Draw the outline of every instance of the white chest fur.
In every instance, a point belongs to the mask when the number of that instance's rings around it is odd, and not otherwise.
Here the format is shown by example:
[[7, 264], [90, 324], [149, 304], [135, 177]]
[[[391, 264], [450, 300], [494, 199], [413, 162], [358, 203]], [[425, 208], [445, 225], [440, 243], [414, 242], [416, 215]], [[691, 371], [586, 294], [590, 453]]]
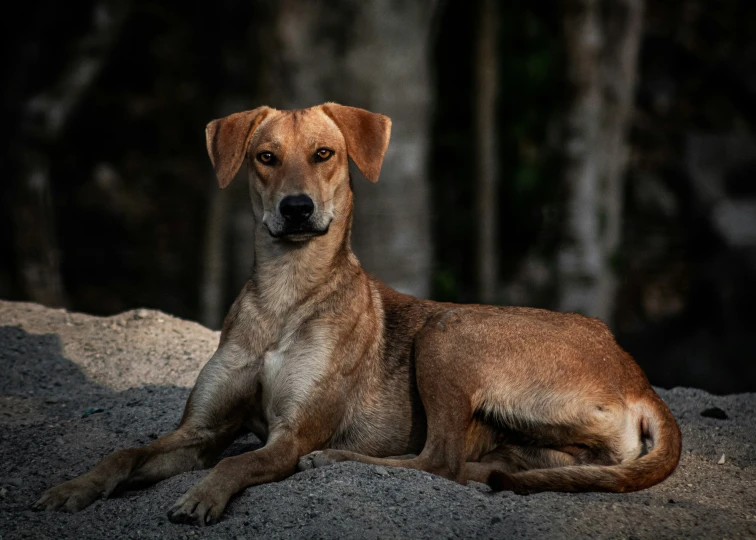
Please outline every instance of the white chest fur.
[[269, 424], [281, 419], [293, 420], [301, 408], [309, 399], [313, 399], [313, 389], [326, 373], [333, 348], [333, 341], [326, 329], [315, 327], [295, 338], [279, 343], [278, 347], [265, 353], [261, 373], [263, 410]]

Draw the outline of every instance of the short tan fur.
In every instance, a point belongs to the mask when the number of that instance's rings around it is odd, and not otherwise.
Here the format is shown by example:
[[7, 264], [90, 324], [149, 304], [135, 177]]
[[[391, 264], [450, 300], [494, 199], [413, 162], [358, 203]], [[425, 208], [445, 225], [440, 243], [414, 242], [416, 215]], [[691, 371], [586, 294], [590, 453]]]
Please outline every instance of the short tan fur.
[[494, 489], [528, 493], [542, 491], [632, 491], [650, 487], [671, 475], [679, 460], [682, 438], [673, 416], [631, 357], [618, 345], [605, 325], [596, 319], [529, 308], [445, 304], [414, 298], [392, 290], [364, 273], [350, 246], [353, 198], [347, 162], [350, 157], [368, 180], [377, 181], [390, 136], [391, 122], [387, 117], [360, 109], [329, 103], [308, 109], [283, 112], [265, 106], [211, 122], [206, 131], [208, 151], [221, 188], [229, 184], [246, 158], [255, 223], [254, 266], [250, 277], [225, 319], [218, 349], [200, 373], [177, 430], [144, 447], [122, 450], [107, 456], [88, 473], [46, 491], [35, 507], [78, 511], [97, 499], [129, 486], [158, 481], [181, 472], [211, 466], [220, 452], [244, 429], [252, 430], [266, 444], [257, 450], [219, 461], [204, 479], [180, 498], [169, 512], [170, 520], [204, 525], [217, 521], [231, 497], [248, 486], [283, 479], [300, 470], [345, 460], [425, 470], [459, 482], [486, 482]]

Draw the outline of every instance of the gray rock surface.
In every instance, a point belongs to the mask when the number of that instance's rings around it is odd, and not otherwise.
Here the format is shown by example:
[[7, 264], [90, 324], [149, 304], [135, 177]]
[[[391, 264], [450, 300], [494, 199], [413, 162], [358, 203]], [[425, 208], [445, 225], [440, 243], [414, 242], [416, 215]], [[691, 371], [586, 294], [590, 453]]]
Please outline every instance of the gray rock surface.
[[[165, 512], [177, 498], [207, 473], [200, 471], [183, 474], [141, 491], [132, 491], [97, 503], [77, 514], [30, 511], [29, 507], [46, 488], [89, 470], [103, 454], [128, 446], [144, 444], [177, 425], [192, 379], [216, 346], [219, 335], [200, 326], [153, 311], [131, 312], [103, 319], [33, 305], [0, 301], [0, 539], [24, 538], [402, 538], [756, 538], [756, 395], [714, 396], [698, 390], [679, 388], [660, 392], [678, 418], [684, 434], [684, 454], [679, 468], [669, 480], [651, 489], [633, 494], [544, 494], [521, 496], [505, 493], [493, 494], [483, 485], [462, 486], [423, 472], [346, 463], [298, 474], [284, 481], [250, 488], [232, 501], [218, 526], [202, 529], [168, 523]], [[257, 448], [258, 442], [249, 435], [233, 444], [225, 454], [231, 455]], [[726, 413], [727, 419], [703, 417], [701, 411], [716, 406]], [[103, 410], [82, 417], [87, 410]]]

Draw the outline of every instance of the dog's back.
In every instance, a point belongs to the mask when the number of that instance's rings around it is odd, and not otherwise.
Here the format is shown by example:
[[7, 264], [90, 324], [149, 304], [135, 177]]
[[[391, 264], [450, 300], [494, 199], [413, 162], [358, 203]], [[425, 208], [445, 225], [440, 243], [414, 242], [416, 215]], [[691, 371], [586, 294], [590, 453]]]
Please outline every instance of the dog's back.
[[223, 459], [169, 511], [170, 520], [206, 524], [216, 521], [233, 495], [248, 486], [283, 479], [298, 469], [347, 460], [420, 469], [462, 482], [488, 482], [493, 488], [520, 491], [635, 490], [660, 482], [674, 470], [680, 456], [680, 434], [673, 417], [629, 355], [622, 350], [602, 323], [576, 315], [521, 308], [441, 304], [400, 294], [366, 276], [350, 248], [353, 200], [348, 163], [350, 158], [369, 181], [377, 182], [392, 127], [386, 116], [330, 103], [304, 110], [282, 111], [261, 107], [211, 122], [206, 131], [207, 147], [220, 186], [225, 188], [247, 158], [255, 233], [255, 264], [249, 281], [226, 318], [219, 347], [200, 373], [177, 430], [146, 446], [113, 452], [87, 473], [47, 491], [37, 503], [38, 508], [80, 510], [99, 497], [131, 485], [147, 483], [208, 465], [246, 424], [266, 442], [261, 449]]

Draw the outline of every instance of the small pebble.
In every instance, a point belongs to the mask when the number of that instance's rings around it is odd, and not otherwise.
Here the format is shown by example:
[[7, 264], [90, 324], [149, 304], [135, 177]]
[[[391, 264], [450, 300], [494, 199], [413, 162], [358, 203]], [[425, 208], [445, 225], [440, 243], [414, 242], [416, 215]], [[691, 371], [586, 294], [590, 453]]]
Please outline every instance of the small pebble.
[[728, 419], [728, 416], [725, 411], [717, 407], [712, 407], [701, 411], [700, 415], [703, 417], [712, 418], [722, 420]]
[[85, 418], [91, 415], [100, 413], [104, 412], [104, 409], [98, 407], [98, 408], [89, 407], [82, 413], [81, 418]]
[[382, 476], [386, 476], [389, 475], [388, 471], [385, 467], [381, 466], [376, 466], [374, 470], [375, 473]]

